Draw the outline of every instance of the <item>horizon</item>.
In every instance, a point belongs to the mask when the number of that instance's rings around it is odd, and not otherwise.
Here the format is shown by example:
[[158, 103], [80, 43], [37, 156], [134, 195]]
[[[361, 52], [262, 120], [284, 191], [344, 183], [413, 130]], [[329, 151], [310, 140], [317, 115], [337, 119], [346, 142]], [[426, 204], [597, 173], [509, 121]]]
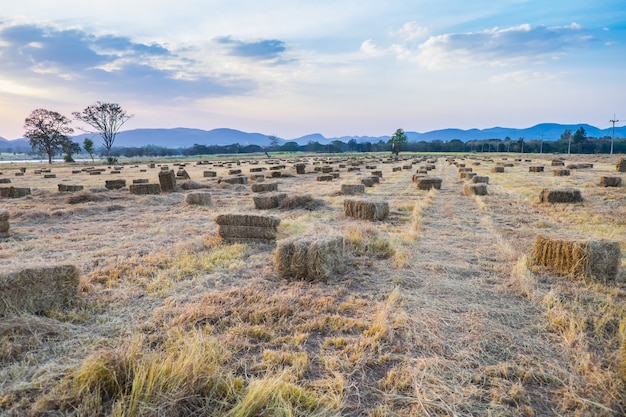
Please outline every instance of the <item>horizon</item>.
[[227, 128], [293, 139], [318, 132], [326, 137], [363, 136], [389, 136], [400, 126], [406, 131], [425, 132], [451, 128], [465, 130], [509, 126], [518, 130], [544, 123], [574, 124], [581, 120], [600, 129], [611, 128], [610, 119], [624, 119], [623, 96], [612, 92], [626, 91], [622, 68], [626, 63], [626, 14], [619, 1], [569, 2], [508, 1], [479, 3], [422, 1], [417, 5], [396, 1], [383, 5], [376, 2], [266, 2], [262, 3], [216, 2], [207, 7], [163, 1], [156, 6], [143, 0], [127, 4], [118, 0], [78, 8], [74, 0], [61, 0], [53, 4], [40, 0], [28, 0], [3, 6], [0, 16], [0, 54], [4, 60], [0, 75], [0, 136], [14, 140], [23, 137], [23, 120], [34, 110], [42, 107], [68, 116], [97, 101], [116, 102], [134, 116], [123, 129], [171, 129], [182, 126], [205, 130]]

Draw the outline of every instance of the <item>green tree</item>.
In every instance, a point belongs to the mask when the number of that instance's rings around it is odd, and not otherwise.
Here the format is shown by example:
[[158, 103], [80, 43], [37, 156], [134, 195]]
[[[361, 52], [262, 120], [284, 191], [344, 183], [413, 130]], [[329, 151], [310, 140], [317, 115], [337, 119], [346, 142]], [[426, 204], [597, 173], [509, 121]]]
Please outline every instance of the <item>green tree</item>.
[[578, 153], [582, 153], [582, 149], [584, 145], [587, 140], [587, 134], [584, 128], [585, 127], [580, 126], [572, 136], [572, 142], [577, 145], [578, 151]]
[[85, 138], [83, 142], [83, 149], [88, 153], [92, 160], [93, 163], [94, 161], [94, 156], [95, 152], [94, 143], [90, 138]]
[[567, 154], [571, 154], [571, 148], [572, 134], [571, 130], [567, 129], [560, 135], [561, 136], [559, 140], [563, 142], [567, 142]]
[[118, 103], [103, 103], [99, 101], [96, 104], [88, 106], [81, 112], [72, 112], [73, 116], [78, 120], [83, 122], [92, 127], [101, 135], [108, 162], [112, 163], [111, 150], [116, 136], [123, 124], [134, 116], [127, 113]]
[[24, 128], [27, 129], [23, 136], [29, 139], [29, 144], [33, 150], [37, 149], [38, 153], [47, 155], [49, 164], [51, 164], [53, 156], [61, 151], [66, 141], [70, 141], [68, 135], [73, 133], [73, 129], [69, 126], [71, 120], [57, 112], [41, 108], [33, 111], [25, 120]]
[[62, 149], [64, 156], [64, 161], [67, 162], [75, 162], [73, 158], [73, 155], [78, 153], [82, 150], [79, 144], [74, 142], [69, 139], [62, 144]]
[[396, 131], [390, 139], [389, 141], [392, 145], [392, 153], [395, 154], [397, 160], [402, 144], [407, 142], [409, 140], [408, 139], [403, 129], [397, 129]]

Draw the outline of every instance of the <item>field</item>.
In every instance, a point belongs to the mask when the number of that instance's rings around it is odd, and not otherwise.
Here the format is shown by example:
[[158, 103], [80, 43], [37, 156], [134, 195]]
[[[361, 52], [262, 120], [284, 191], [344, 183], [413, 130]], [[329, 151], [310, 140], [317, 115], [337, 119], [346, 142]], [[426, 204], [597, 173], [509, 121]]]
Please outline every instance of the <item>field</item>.
[[[158, 184], [161, 167], [143, 163], [112, 167], [94, 165], [103, 171], [94, 176], [90, 165], [53, 164], [47, 179], [42, 164], [27, 165], [23, 176], [15, 176], [21, 165], [0, 166], [0, 179], [11, 178], [10, 186], [31, 188], [30, 196], [0, 199], [0, 210], [9, 213], [10, 232], [0, 239], [0, 279], [15, 271], [70, 264], [78, 267], [77, 295], [64, 303], [35, 311], [0, 309], [0, 415], [69, 416], [614, 416], [626, 414], [626, 173], [616, 172], [617, 156], [565, 156], [564, 166], [551, 166], [554, 155], [489, 154], [430, 156], [401, 154], [400, 162], [381, 156], [323, 158], [318, 156], [249, 160], [223, 159], [183, 164], [191, 180], [178, 179], [175, 192], [152, 195], [131, 194], [127, 186], [139, 178]], [[536, 236], [573, 241], [610, 239], [620, 245], [617, 276], [608, 278], [562, 274], [531, 263]], [[215, 219], [236, 213], [279, 217], [275, 241], [222, 239]], [[347, 217], [344, 211], [345, 199], [389, 205], [379, 221]], [[318, 248], [304, 253], [303, 279], [293, 279], [280, 251], [292, 242]], [[542, 189], [579, 189], [584, 201], [560, 204], [539, 202]], [[255, 198], [269, 193], [252, 191], [253, 184], [277, 183], [277, 208], [255, 209]], [[487, 195], [473, 195], [464, 188], [471, 182], [463, 167], [482, 177], [488, 176]], [[441, 189], [418, 190], [413, 177], [419, 170], [441, 179]], [[344, 195], [341, 184], [359, 184], [379, 170], [379, 183], [367, 184], [364, 194]], [[57, 290], [52, 282], [37, 281], [28, 291], [53, 299]], [[622, 187], [600, 187], [600, 176], [621, 176]], [[210, 204], [189, 204], [188, 193], [210, 193]], [[128, 185], [118, 190], [105, 189], [105, 180], [125, 179]], [[58, 184], [84, 186], [83, 192], [58, 192]], [[0, 302], [8, 304], [8, 288], [0, 281]], [[236, 173], [239, 169], [246, 184], [227, 183]], [[555, 176], [552, 171], [571, 164], [569, 175]], [[296, 173], [296, 164], [305, 164], [305, 174]], [[491, 172], [498, 165], [505, 172]], [[324, 247], [331, 241], [342, 245]]]

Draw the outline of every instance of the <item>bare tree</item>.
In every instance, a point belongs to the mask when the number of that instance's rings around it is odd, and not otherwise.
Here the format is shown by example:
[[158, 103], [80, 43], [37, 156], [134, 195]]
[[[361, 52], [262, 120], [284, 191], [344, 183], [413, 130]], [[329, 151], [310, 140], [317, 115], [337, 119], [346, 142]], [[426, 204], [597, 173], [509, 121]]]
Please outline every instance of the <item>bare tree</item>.
[[111, 149], [114, 143], [116, 136], [123, 124], [135, 115], [128, 114], [118, 103], [103, 103], [99, 101], [96, 104], [88, 106], [81, 112], [74, 112], [72, 113], [75, 118], [87, 124], [96, 129], [96, 133], [99, 133], [103, 140], [103, 144], [106, 152], [107, 160], [111, 163]]
[[33, 111], [25, 120], [24, 128], [27, 129], [23, 136], [29, 138], [29, 142], [33, 150], [37, 149], [40, 154], [47, 154], [49, 164], [51, 164], [53, 156], [62, 150], [70, 140], [68, 135], [73, 133], [73, 129], [69, 126], [71, 120], [57, 112], [41, 108]]

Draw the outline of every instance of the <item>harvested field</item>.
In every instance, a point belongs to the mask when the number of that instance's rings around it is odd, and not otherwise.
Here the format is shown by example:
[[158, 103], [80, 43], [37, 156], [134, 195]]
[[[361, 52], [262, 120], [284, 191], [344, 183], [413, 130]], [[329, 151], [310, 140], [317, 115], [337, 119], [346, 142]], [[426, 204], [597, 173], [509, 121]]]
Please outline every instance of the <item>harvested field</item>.
[[[180, 183], [168, 194], [131, 194], [130, 186], [151, 184], [159, 188], [160, 163], [125, 164], [121, 170], [129, 188], [106, 190], [104, 176], [91, 176], [89, 166], [54, 164], [55, 180], [44, 180], [31, 165], [9, 185], [33, 191], [19, 198], [0, 197], [1, 212], [8, 212], [11, 233], [0, 237], [0, 274], [4, 276], [31, 266], [69, 264], [80, 270], [72, 301], [50, 291], [45, 295], [59, 303], [7, 316], [0, 323], [0, 415], [140, 415], [469, 416], [614, 416], [626, 413], [626, 373], [621, 361], [625, 351], [626, 295], [625, 271], [626, 187], [598, 187], [600, 176], [615, 176], [615, 157], [567, 155], [567, 163], [594, 167], [572, 171], [570, 176], [529, 175], [525, 155], [482, 154], [449, 157], [415, 155], [397, 162], [382, 154], [333, 159], [325, 154], [250, 159], [214, 158], [184, 166], [190, 177], [210, 195], [211, 206], [191, 205]], [[336, 181], [318, 182], [313, 168], [331, 166], [344, 184], [359, 184], [375, 165], [384, 179], [362, 201], [388, 203], [386, 221], [374, 222], [344, 216], [344, 199]], [[222, 181], [233, 168], [248, 173], [252, 167], [281, 173], [279, 189], [288, 195], [268, 217], [252, 209], [253, 186]], [[558, 263], [553, 255], [542, 268], [532, 263], [532, 248], [538, 234], [552, 241], [580, 242], [591, 262], [574, 274], [548, 267]], [[471, 165], [476, 177], [487, 176], [502, 157], [519, 160], [502, 175], [491, 175], [488, 194], [477, 198], [463, 197], [464, 182], [451, 160]], [[429, 173], [446, 186], [421, 192], [403, 165], [413, 164], [412, 171], [429, 159], [433, 161]], [[541, 204], [536, 197], [544, 190], [579, 189], [586, 199], [576, 204]], [[58, 193], [58, 184], [83, 184], [83, 192]], [[554, 155], [532, 155], [532, 165], [550, 166]], [[310, 172], [295, 175], [298, 164], [309, 167]], [[17, 298], [39, 296], [43, 287]], [[602, 250], [590, 242], [613, 242]], [[135, 179], [148, 179], [149, 184], [135, 184]]]

